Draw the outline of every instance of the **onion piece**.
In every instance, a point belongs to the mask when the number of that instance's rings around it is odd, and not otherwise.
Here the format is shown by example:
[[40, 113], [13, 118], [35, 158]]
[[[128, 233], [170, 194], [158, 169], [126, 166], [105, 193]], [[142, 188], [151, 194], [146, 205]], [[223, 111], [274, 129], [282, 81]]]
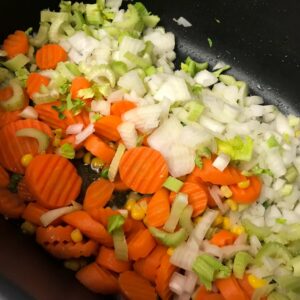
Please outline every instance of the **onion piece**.
[[121, 138], [127, 149], [130, 149], [136, 147], [138, 139], [138, 135], [136, 129], [135, 130], [135, 125], [131, 122], [122, 122], [117, 128]]
[[95, 132], [94, 125], [95, 124], [89, 124], [85, 129], [75, 136], [75, 144], [77, 145], [81, 143], [85, 140], [92, 134]]
[[120, 162], [123, 155], [126, 149], [124, 145], [121, 143], [119, 143], [117, 150], [109, 167], [108, 174], [108, 179], [113, 182], [117, 174], [119, 167]]
[[117, 90], [113, 92], [108, 96], [107, 100], [110, 104], [111, 103], [122, 101], [125, 93], [124, 90], [120, 89], [121, 90]]
[[169, 287], [172, 292], [178, 295], [181, 295], [184, 291], [184, 289], [186, 278], [184, 275], [177, 272], [174, 272], [171, 277], [170, 281], [169, 282]]
[[242, 251], [248, 251], [250, 250], [250, 246], [248, 245], [230, 245], [228, 246], [224, 246], [222, 249], [224, 258], [227, 259], [228, 259], [234, 256], [237, 252]]
[[214, 161], [213, 163], [213, 167], [217, 168], [219, 171], [223, 172], [224, 170], [228, 165], [230, 161], [230, 157], [226, 154], [222, 153], [220, 153]]
[[225, 214], [228, 209], [228, 206], [224, 204], [223, 203], [220, 196], [220, 190], [218, 186], [214, 185], [210, 188], [208, 188], [210, 193], [210, 194], [220, 210], [221, 213], [224, 214]]
[[27, 119], [37, 119], [38, 117], [38, 112], [31, 106], [27, 106], [27, 107], [23, 109], [23, 111], [19, 114], [22, 118]]
[[71, 206], [63, 207], [51, 210], [48, 211], [41, 216], [40, 219], [41, 222], [45, 227], [52, 223], [53, 221], [61, 217], [62, 216], [78, 210], [80, 210], [82, 209], [82, 205], [76, 202], [72, 202]]
[[210, 254], [221, 259], [223, 258], [223, 252], [221, 248], [217, 246], [210, 243], [209, 241], [205, 240], [204, 240], [202, 244], [202, 249], [205, 253]]
[[190, 271], [186, 271], [185, 274], [186, 279], [184, 285], [184, 289], [186, 293], [192, 294], [198, 281], [198, 277], [195, 273]]
[[185, 27], [191, 27], [192, 25], [188, 20], [181, 16], [177, 19], [175, 18], [173, 18], [173, 21], [177, 23], [179, 25]]
[[73, 124], [68, 126], [66, 129], [66, 135], [71, 135], [75, 134], [73, 135], [79, 134], [82, 130], [84, 126], [82, 123], [76, 123], [78, 124]]
[[247, 243], [247, 239], [248, 237], [246, 233], [241, 233], [243, 234], [240, 234], [234, 242], [234, 245], [246, 245]]

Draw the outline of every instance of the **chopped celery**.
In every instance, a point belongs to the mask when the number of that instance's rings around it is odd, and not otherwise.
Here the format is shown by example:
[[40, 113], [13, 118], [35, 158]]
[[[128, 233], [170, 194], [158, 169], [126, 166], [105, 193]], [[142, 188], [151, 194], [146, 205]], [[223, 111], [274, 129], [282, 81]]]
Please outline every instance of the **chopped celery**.
[[141, 25], [141, 19], [137, 10], [134, 5], [130, 4], [129, 3], [127, 11], [124, 13], [123, 20], [119, 22], [116, 22], [114, 23], [116, 27], [127, 31], [136, 30], [140, 32], [144, 29], [143, 28]]
[[62, 29], [64, 33], [65, 32], [68, 37], [69, 35], [69, 37], [73, 35], [75, 32], [75, 30], [70, 24], [66, 23], [62, 25]]
[[279, 144], [275, 137], [273, 136], [272, 136], [267, 140], [267, 144], [269, 148], [271, 148], [278, 147], [279, 145]]
[[287, 225], [280, 231], [279, 235], [281, 236], [288, 241], [292, 242], [295, 241], [300, 240], [300, 225], [299, 223], [297, 224], [293, 224]]
[[6, 111], [14, 111], [20, 109], [24, 106], [25, 96], [20, 82], [16, 79], [13, 79], [9, 81], [9, 85], [10, 85], [13, 91], [13, 96], [7, 100], [3, 101], [0, 101], [0, 107]]
[[48, 34], [50, 26], [51, 25], [45, 22], [42, 22], [40, 25], [39, 29], [36, 35], [32, 38], [30, 40], [31, 45], [35, 46], [36, 47], [40, 47], [48, 42]]
[[70, 13], [72, 8], [72, 2], [70, 1], [61, 1], [59, 5], [61, 13], [62, 12], [66, 12]]
[[74, 63], [68, 62], [66, 63], [65, 64], [65, 65], [71, 73], [75, 76], [79, 76], [81, 75], [81, 71], [80, 73], [78, 66]]
[[180, 180], [171, 176], [170, 175], [164, 183], [163, 182], [163, 187], [167, 188], [169, 190], [178, 193], [182, 186], [183, 186], [183, 182]]
[[109, 66], [105, 65], [100, 65], [92, 68], [92, 69], [87, 75], [88, 78], [100, 84], [102, 84], [105, 82], [109, 82], [109, 83], [112, 88], [115, 86], [116, 82], [116, 77], [113, 71]]
[[75, 150], [71, 143], [66, 143], [64, 144], [60, 147], [58, 151], [59, 155], [60, 155], [68, 159], [74, 159], [75, 157]]
[[233, 268], [233, 272], [236, 278], [242, 279], [244, 275], [246, 268], [248, 265], [254, 262], [254, 260], [252, 256], [246, 252], [238, 252], [235, 257], [234, 259]]
[[138, 14], [142, 16], [146, 16], [150, 14], [149, 13], [147, 9], [144, 5], [144, 4], [140, 2], [136, 2], [134, 5], [135, 9], [137, 10]]
[[284, 295], [281, 293], [274, 291], [276, 292], [271, 292], [273, 293], [269, 294], [267, 300], [290, 300], [290, 298], [288, 296]]
[[189, 57], [187, 57], [185, 61], [185, 63], [181, 63], [181, 70], [189, 74], [193, 77], [199, 72], [205, 69], [207, 69], [208, 65], [208, 63], [207, 62], [201, 63], [199, 63], [193, 60]]
[[83, 15], [80, 11], [74, 11], [73, 18], [73, 19], [75, 23], [75, 30], [80, 31], [78, 30], [82, 30], [84, 24], [86, 24]]
[[211, 157], [211, 153], [210, 149], [206, 146], [201, 146], [197, 148], [196, 153], [198, 156], [203, 157], [209, 158]]
[[27, 79], [30, 73], [29, 72], [26, 68], [23, 68], [19, 69], [19, 70], [15, 72], [16, 77], [19, 81], [21, 83], [22, 87], [25, 87], [26, 85]]
[[184, 209], [188, 204], [188, 199], [187, 194], [182, 193], [178, 193], [176, 196], [174, 201], [172, 205], [171, 211], [169, 217], [164, 226], [163, 229], [169, 232], [174, 232], [175, 229], [178, 223], [180, 216]]
[[292, 184], [285, 184], [280, 190], [281, 197], [282, 196], [288, 196], [292, 193], [293, 189], [294, 188]]
[[196, 153], [195, 160], [195, 165], [200, 169], [204, 168], [203, 167], [203, 162], [199, 154], [198, 156]]
[[259, 227], [253, 224], [250, 220], [246, 219], [244, 219], [243, 221], [242, 219], [242, 224], [245, 228], [246, 232], [250, 235], [255, 235], [260, 240], [262, 240], [267, 237], [271, 234], [271, 230], [269, 228], [265, 227]]
[[86, 19], [88, 23], [88, 24], [93, 25], [100, 25], [103, 23], [103, 19], [101, 15], [100, 11], [97, 4], [86, 4]]
[[160, 19], [157, 15], [152, 15], [148, 16], [143, 16], [142, 19], [145, 25], [146, 26], [152, 28], [153, 28], [159, 23]]
[[111, 67], [116, 76], [119, 77], [123, 75], [128, 72], [128, 68], [126, 64], [124, 62], [118, 61], [114, 61], [111, 63]]
[[182, 228], [177, 231], [173, 233], [166, 232], [164, 231], [151, 226], [149, 228], [150, 233], [158, 240], [164, 245], [168, 247], [176, 247], [180, 245], [187, 237], [187, 233], [185, 229], [183, 228]]
[[105, 7], [105, 0], [97, 0], [96, 2], [99, 10], [102, 11]]
[[193, 208], [191, 205], [189, 205], [185, 207], [180, 217], [179, 221], [179, 225], [186, 230], [187, 233], [190, 234], [194, 228], [192, 220]]
[[42, 131], [34, 128], [23, 128], [25, 129], [21, 129], [16, 132], [16, 136], [21, 137], [28, 137], [35, 138], [38, 142], [39, 146], [38, 148], [38, 152], [41, 153], [47, 149], [48, 148], [50, 139], [48, 135]]
[[244, 137], [246, 138], [241, 138], [240, 136], [236, 136], [236, 137], [230, 140], [225, 141], [218, 139], [216, 139], [217, 144], [218, 148], [218, 153], [222, 153], [226, 154], [230, 156], [232, 160], [242, 160], [247, 161], [251, 160], [253, 151], [253, 140], [248, 136]]
[[148, 56], [148, 58], [139, 57], [139, 56], [134, 54], [130, 52], [126, 52], [124, 56], [126, 58], [133, 63], [138, 67], [145, 69], [151, 66], [151, 60]]
[[69, 81], [72, 81], [74, 78], [75, 77], [73, 73], [73, 72], [66, 66], [70, 64], [68, 63], [60, 62], [57, 64], [56, 71], [59, 72], [62, 76], [63, 77]]
[[220, 74], [222, 75], [219, 76], [219, 80], [225, 84], [228, 85], [234, 85], [236, 84], [236, 80], [233, 76], [229, 75]]
[[108, 222], [107, 229], [109, 233], [111, 233], [116, 230], [122, 227], [125, 221], [125, 219], [122, 215], [118, 214], [119, 215], [113, 215], [108, 218]]
[[78, 94], [77, 94], [79, 98], [84, 99], [91, 99], [93, 98], [95, 94], [92, 88], [85, 88], [87, 89], [82, 89], [78, 91]]
[[1, 83], [7, 80], [12, 78], [12, 75], [10, 71], [9, 71], [5, 68], [0, 67], [0, 83]]
[[287, 291], [292, 292], [298, 294], [299, 297], [300, 293], [300, 277], [298, 277], [290, 275], [285, 275], [287, 276], [279, 276], [275, 278], [281, 289], [285, 290], [287, 293]]
[[196, 273], [199, 278], [200, 282], [205, 286], [207, 290], [211, 290], [212, 288], [212, 283], [215, 279], [220, 278], [225, 278], [230, 276], [231, 271], [229, 267], [225, 266], [219, 261], [215, 258], [207, 254], [202, 254], [197, 257], [192, 266], [193, 271]]
[[213, 72], [213, 75], [218, 78], [219, 78], [220, 75], [224, 72], [230, 69], [232, 67], [228, 65], [225, 65], [225, 66]]
[[258, 264], [262, 264], [263, 262], [263, 257], [266, 257], [264, 256], [279, 258], [287, 264], [290, 260], [292, 257], [292, 256], [288, 249], [284, 246], [276, 242], [268, 242], [267, 244], [266, 242], [258, 252], [255, 259]]
[[63, 21], [64, 22], [69, 21], [70, 16], [69, 13], [65, 12], [54, 12], [47, 10], [42, 10], [41, 13], [40, 19], [42, 23], [45, 22], [51, 23], [58, 19]]
[[23, 67], [30, 61], [28, 57], [23, 54], [19, 54], [5, 62], [2, 63], [4, 66], [12, 71], [17, 71], [21, 69]]
[[113, 242], [115, 251], [115, 255], [117, 259], [124, 261], [128, 261], [128, 248], [124, 232], [122, 228], [117, 228], [119, 229], [115, 229], [112, 233]]
[[292, 167], [289, 167], [284, 177], [285, 177], [286, 180], [290, 183], [294, 183], [298, 176], [298, 172], [296, 168], [294, 166], [290, 166]]
[[204, 106], [200, 103], [199, 102], [194, 100], [194, 101], [187, 102], [184, 107], [188, 112], [188, 117], [187, 117], [189, 121], [196, 122], [198, 121], [200, 117], [204, 110]]
[[145, 71], [146, 75], [146, 76], [150, 76], [156, 74], [157, 71], [155, 67], [153, 66], [148, 67]]
[[57, 43], [62, 39], [66, 37], [64, 33], [63, 27], [65, 26], [66, 22], [64, 19], [56, 18], [52, 23], [49, 29], [48, 37], [49, 35], [49, 41], [56, 43]]

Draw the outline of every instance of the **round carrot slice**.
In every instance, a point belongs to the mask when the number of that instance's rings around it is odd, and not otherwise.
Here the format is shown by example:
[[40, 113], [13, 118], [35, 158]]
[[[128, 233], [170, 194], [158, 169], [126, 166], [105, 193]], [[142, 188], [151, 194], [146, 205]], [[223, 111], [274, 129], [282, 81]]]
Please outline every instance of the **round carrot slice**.
[[38, 154], [38, 142], [36, 139], [28, 137], [17, 137], [16, 132], [21, 129], [28, 128], [32, 128], [40, 130], [45, 133], [46, 133], [51, 139], [53, 135], [48, 125], [40, 121], [27, 119], [28, 120], [21, 120], [14, 122], [10, 123], [2, 128], [0, 131], [0, 164], [8, 170], [17, 173], [24, 174], [25, 170], [24, 166], [22, 166], [21, 161], [22, 156], [26, 154], [31, 154], [34, 156]]
[[8, 124], [16, 121], [21, 119], [20, 114], [21, 111], [19, 110], [17, 111], [12, 111], [4, 112], [0, 112], [0, 128], [1, 128]]
[[136, 104], [130, 101], [124, 100], [116, 102], [111, 106], [111, 114], [117, 116], [121, 117], [124, 113], [134, 108], [136, 108]]
[[29, 43], [28, 38], [25, 32], [23, 31], [18, 30], [11, 34], [5, 39], [3, 44], [3, 48], [7, 53], [9, 58], [11, 58], [19, 54], [26, 54], [28, 51], [29, 47]]
[[44, 155], [39, 155], [34, 158], [26, 169], [25, 178], [29, 190], [37, 201], [38, 203], [47, 208], [51, 209], [69, 205], [73, 201], [75, 201], [80, 191], [82, 180], [75, 168], [68, 160], [58, 155], [52, 154], [46, 154]]
[[31, 202], [36, 200], [34, 198], [33, 196], [29, 191], [27, 185], [25, 181], [25, 180], [24, 176], [19, 182], [17, 188], [17, 193], [19, 197], [23, 200], [27, 202]]
[[55, 69], [58, 63], [61, 62], [66, 61], [68, 57], [67, 53], [60, 45], [56, 44], [46, 44], [36, 52], [36, 63], [39, 68], [39, 69], [43, 70], [48, 69]]
[[117, 129], [117, 128], [122, 122], [121, 118], [118, 116], [109, 115], [111, 116], [104, 116], [97, 121], [94, 125], [96, 134], [107, 139], [111, 141], [117, 141], [120, 139], [120, 135]]
[[120, 176], [122, 180], [128, 187], [137, 192], [144, 194], [150, 194], [154, 193], [159, 190], [162, 185], [165, 181], [168, 175], [168, 168], [166, 162], [160, 153], [157, 151], [148, 147], [137, 147], [129, 150], [123, 155], [119, 168]]
[[49, 226], [45, 228], [46, 227], [38, 227], [36, 231], [36, 239], [37, 243], [42, 244], [48, 244], [61, 243], [68, 242], [72, 241], [71, 236], [71, 234], [74, 229], [72, 226], [66, 225], [68, 226]]

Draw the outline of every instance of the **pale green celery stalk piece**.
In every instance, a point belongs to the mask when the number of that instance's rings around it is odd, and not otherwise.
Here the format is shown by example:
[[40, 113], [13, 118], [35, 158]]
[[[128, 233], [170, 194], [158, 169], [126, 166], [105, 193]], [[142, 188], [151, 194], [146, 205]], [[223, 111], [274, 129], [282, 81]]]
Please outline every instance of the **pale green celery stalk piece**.
[[128, 68], [126, 64], [124, 62], [118, 61], [114, 61], [111, 63], [111, 67], [117, 78], [118, 77], [119, 77], [123, 75], [128, 72]]
[[177, 231], [173, 233], [166, 232], [164, 231], [151, 226], [149, 228], [150, 233], [158, 240], [164, 245], [168, 247], [174, 247], [174, 248], [180, 245], [187, 237], [187, 233], [185, 229], [183, 228], [182, 228]]
[[124, 261], [128, 261], [128, 248], [125, 235], [123, 229], [121, 228], [114, 230], [112, 233], [113, 242], [115, 251], [115, 255], [117, 259]]
[[293, 189], [294, 188], [292, 184], [286, 184], [281, 188], [280, 192], [281, 196], [288, 196], [292, 193]]
[[151, 62], [152, 64], [150, 57], [146, 58], [143, 58], [136, 55], [130, 52], [126, 52], [124, 56], [126, 58], [133, 63], [138, 67], [145, 69], [151, 66]]
[[179, 225], [187, 231], [185, 232], [187, 232], [189, 236], [194, 228], [192, 220], [193, 208], [191, 205], [189, 205], [185, 207], [180, 217], [179, 221]]
[[40, 18], [41, 22], [46, 22], [51, 23], [58, 19], [63, 20], [61, 21], [65, 22], [69, 21], [70, 15], [69, 13], [65, 12], [53, 12], [49, 10], [42, 10], [41, 12], [41, 16]]
[[101, 15], [100, 11], [97, 4], [86, 4], [86, 19], [88, 24], [93, 25], [100, 25], [103, 23], [103, 19]]
[[45, 23], [41, 23], [38, 31], [36, 35], [32, 38], [30, 40], [31, 45], [32, 45], [35, 47], [40, 47], [48, 42], [48, 35], [50, 27], [50, 24], [43, 22]]
[[242, 219], [242, 224], [245, 228], [246, 232], [250, 235], [255, 235], [260, 240], [262, 240], [267, 237], [271, 234], [271, 230], [267, 227], [259, 227], [253, 224], [250, 220], [246, 219], [244, 219], [243, 221]]
[[204, 110], [204, 106], [200, 103], [197, 101], [189, 101], [191, 102], [187, 102], [184, 107], [188, 112], [188, 116], [187, 118], [189, 121], [196, 122], [198, 121], [200, 117]]
[[6, 111], [14, 111], [20, 109], [22, 109], [24, 105], [25, 97], [21, 83], [16, 79], [12, 79], [9, 81], [9, 85], [12, 87], [13, 91], [13, 96], [7, 100], [5, 101], [0, 101], [0, 107]]
[[236, 84], [236, 80], [233, 76], [229, 75], [221, 74], [220, 73], [219, 80], [222, 82], [227, 85], [234, 85]]
[[75, 63], [67, 62], [66, 61], [65, 65], [71, 73], [75, 76], [80, 76], [82, 75], [80, 71], [79, 70], [78, 66]]
[[267, 144], [269, 148], [271, 148], [278, 147], [279, 145], [279, 144], [275, 137], [273, 136], [272, 136], [267, 140]]
[[232, 67], [228, 65], [224, 66], [224, 67], [213, 72], [213, 75], [217, 77], [218, 79], [220, 75], [224, 72], [230, 69]]
[[169, 190], [177, 193], [180, 190], [184, 183], [180, 180], [174, 177], [170, 176], [169, 176], [163, 184], [163, 187], [167, 188]]
[[298, 294], [299, 297], [300, 293], [300, 277], [291, 275], [288, 275], [284, 276], [279, 276], [275, 278], [275, 279], [281, 288], [287, 292], [292, 292]]
[[115, 230], [116, 230], [122, 227], [125, 221], [125, 218], [120, 214], [116, 215], [113, 215], [108, 218], [108, 222], [107, 229], [110, 234]]
[[74, 159], [75, 157], [75, 150], [71, 143], [66, 143], [64, 144], [60, 147], [58, 151], [60, 155], [68, 159]]
[[1, 83], [7, 80], [12, 78], [12, 73], [8, 70], [6, 68], [0, 67], [0, 83]]
[[19, 54], [14, 57], [10, 59], [5, 62], [4, 62], [1, 64], [12, 71], [17, 71], [26, 65], [30, 61], [28, 57], [23, 54]]
[[158, 16], [154, 15], [149, 15], [151, 16], [143, 16], [142, 19], [144, 23], [147, 27], [153, 28], [159, 23], [160, 19]]
[[86, 24], [83, 15], [80, 11], [74, 11], [73, 15], [73, 19], [75, 23], [75, 30], [78, 31], [82, 29], [84, 24]]
[[242, 279], [244, 275], [246, 269], [248, 265], [254, 262], [254, 260], [252, 256], [249, 253], [245, 252], [238, 252], [235, 257], [234, 259], [233, 268], [233, 272], [236, 278]]
[[21, 137], [29, 137], [37, 139], [39, 145], [38, 150], [39, 153], [41, 153], [47, 149], [48, 148], [50, 139], [49, 136], [42, 131], [34, 128], [23, 128], [25, 129], [21, 129], [16, 132], [16, 136]]
[[287, 181], [288, 182], [290, 183], [294, 183], [299, 175], [297, 170], [294, 166], [290, 166], [292, 167], [289, 167], [285, 175], [286, 176], [284, 176]]

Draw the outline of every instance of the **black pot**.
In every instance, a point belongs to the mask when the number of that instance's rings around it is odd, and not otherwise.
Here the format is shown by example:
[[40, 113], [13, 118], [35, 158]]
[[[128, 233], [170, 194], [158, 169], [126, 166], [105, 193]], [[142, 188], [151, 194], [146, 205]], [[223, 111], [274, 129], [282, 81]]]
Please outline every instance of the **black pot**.
[[[224, 0], [151, 0], [143, 0], [145, 4], [152, 12], [161, 16], [162, 22], [166, 29], [174, 32], [177, 40], [177, 63], [188, 55], [197, 60], [209, 62], [212, 67], [219, 59], [234, 67], [229, 73], [249, 83], [252, 93], [263, 96], [266, 102], [275, 104], [285, 113], [300, 111], [300, 105], [298, 87], [300, 83], [300, 41], [298, 31], [300, 27], [300, 20], [298, 16], [300, 9], [300, 2], [296, 0], [281, 1], [277, 0], [228, 1]], [[0, 299], [37, 299], [41, 300], [80, 299], [88, 300], [93, 299], [110, 299], [91, 294], [78, 283], [71, 272], [64, 269], [59, 262], [51, 258], [37, 245], [29, 238], [23, 235], [15, 224], [0, 219]], [[58, 7], [59, 0], [22, 0], [1, 1], [0, 20], [1, 38], [17, 29], [26, 29], [31, 26], [38, 27], [39, 17], [39, 11], [44, 8], [54, 8]], [[191, 22], [193, 26], [189, 28], [184, 28], [176, 24], [172, 18], [184, 17]], [[208, 38], [212, 39], [212, 47], [209, 46]]]

